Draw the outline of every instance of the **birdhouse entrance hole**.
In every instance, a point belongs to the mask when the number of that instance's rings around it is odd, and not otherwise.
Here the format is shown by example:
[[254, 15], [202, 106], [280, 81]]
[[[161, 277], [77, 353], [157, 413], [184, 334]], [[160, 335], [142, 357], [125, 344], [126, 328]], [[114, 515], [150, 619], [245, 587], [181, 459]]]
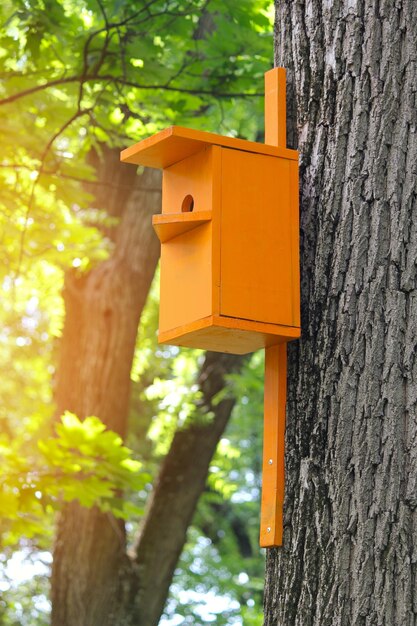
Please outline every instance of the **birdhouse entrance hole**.
[[183, 212], [192, 212], [194, 207], [194, 199], [192, 195], [189, 194], [184, 197], [181, 208], [182, 213]]

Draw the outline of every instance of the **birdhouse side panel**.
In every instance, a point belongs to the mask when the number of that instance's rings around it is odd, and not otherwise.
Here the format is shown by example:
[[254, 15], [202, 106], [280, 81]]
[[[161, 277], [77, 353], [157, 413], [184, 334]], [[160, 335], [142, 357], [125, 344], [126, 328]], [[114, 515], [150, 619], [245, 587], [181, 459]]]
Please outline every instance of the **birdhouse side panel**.
[[292, 238], [294, 234], [292, 223], [290, 195], [290, 161], [283, 158], [255, 154], [247, 152], [222, 149], [221, 253], [220, 315], [266, 323], [294, 326], [294, 306]]
[[300, 298], [300, 249], [299, 234], [300, 230], [299, 219], [299, 172], [298, 161], [290, 161], [290, 207], [291, 229], [291, 260], [292, 276], [291, 280], [292, 284], [293, 320], [293, 325], [297, 327], [301, 327]]

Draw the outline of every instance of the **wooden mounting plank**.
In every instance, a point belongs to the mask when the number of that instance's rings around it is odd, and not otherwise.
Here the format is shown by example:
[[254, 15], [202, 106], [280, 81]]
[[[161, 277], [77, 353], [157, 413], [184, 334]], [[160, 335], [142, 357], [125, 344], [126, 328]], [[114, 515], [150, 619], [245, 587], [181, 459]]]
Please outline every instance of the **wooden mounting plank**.
[[284, 458], [285, 423], [286, 415], [286, 382], [287, 372], [286, 343], [266, 348], [265, 355], [264, 408], [263, 464], [261, 512], [260, 547], [274, 547], [282, 545], [283, 525], [283, 508], [285, 477]]
[[271, 70], [265, 73], [265, 144], [276, 146], [282, 148], [286, 148], [286, 69], [279, 67]]
[[[287, 369], [286, 344], [265, 348], [264, 415], [264, 434], [262, 491], [261, 504], [260, 547], [276, 547], [282, 545], [283, 527], [283, 506], [285, 479], [285, 448], [284, 444], [286, 413], [286, 385]], [[282, 147], [286, 147], [286, 72], [284, 68], [274, 68], [265, 74], [265, 143]]]

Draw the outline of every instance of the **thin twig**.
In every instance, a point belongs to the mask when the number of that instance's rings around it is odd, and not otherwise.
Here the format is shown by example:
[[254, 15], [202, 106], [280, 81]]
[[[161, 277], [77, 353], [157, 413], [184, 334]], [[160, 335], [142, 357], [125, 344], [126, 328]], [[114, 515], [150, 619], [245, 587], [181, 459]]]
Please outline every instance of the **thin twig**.
[[111, 83], [120, 84], [134, 88], [146, 90], [156, 90], [169, 91], [179, 93], [185, 93], [195, 95], [206, 95], [224, 99], [233, 98], [254, 98], [263, 97], [263, 93], [257, 92], [224, 92], [199, 89], [191, 89], [154, 84], [142, 84], [120, 78], [110, 75], [94, 75], [85, 77], [82, 81], [82, 77], [74, 76], [58, 79], [39, 85], [27, 89], [0, 100], [0, 105], [8, 104], [16, 101], [22, 98], [43, 90], [60, 85], [78, 82], [97, 82], [106, 81]]
[[40, 160], [41, 164], [33, 181], [27, 206], [24, 217], [24, 223], [20, 239], [20, 247], [17, 268], [14, 283], [16, 283], [20, 275], [24, 252], [24, 246], [30, 214], [32, 210], [34, 201], [36, 188], [39, 182], [40, 178], [44, 172], [46, 158], [56, 139], [75, 121], [84, 115], [88, 114], [89, 109], [82, 110], [78, 109], [60, 128], [50, 139], [43, 150]]

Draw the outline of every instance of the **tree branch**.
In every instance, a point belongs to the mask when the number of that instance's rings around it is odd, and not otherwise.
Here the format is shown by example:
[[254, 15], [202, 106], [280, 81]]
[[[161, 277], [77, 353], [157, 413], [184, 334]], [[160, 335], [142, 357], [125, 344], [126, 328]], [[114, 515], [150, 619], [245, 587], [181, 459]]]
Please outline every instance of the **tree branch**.
[[225, 398], [218, 403], [214, 402], [215, 397], [227, 385], [226, 375], [240, 370], [247, 357], [207, 352], [198, 379], [199, 387], [203, 395], [201, 414], [209, 414], [214, 416], [205, 423], [197, 422], [192, 424], [187, 428], [177, 430], [175, 434], [169, 451], [163, 462], [145, 519], [134, 548], [133, 564], [140, 574], [137, 581], [137, 589], [131, 591], [136, 597], [131, 607], [131, 621], [139, 626], [156, 626], [162, 612], [176, 565], [186, 539], [187, 530], [195, 512], [198, 500], [204, 489], [211, 460], [229, 419], [235, 402], [234, 398]]
[[216, 90], [190, 89], [179, 87], [175, 87], [164, 84], [159, 85], [157, 84], [149, 85], [123, 79], [110, 75], [96, 75], [86, 76], [83, 80], [82, 76], [73, 76], [57, 79], [43, 84], [32, 87], [7, 97], [0, 100], [0, 105], [6, 105], [43, 90], [60, 85], [81, 82], [79, 83], [109, 81], [115, 84], [119, 84], [138, 89], [149, 90], [159, 90], [196, 95], [206, 95], [224, 99], [233, 98], [254, 98], [263, 97], [263, 93], [257, 92], [221, 92]]

